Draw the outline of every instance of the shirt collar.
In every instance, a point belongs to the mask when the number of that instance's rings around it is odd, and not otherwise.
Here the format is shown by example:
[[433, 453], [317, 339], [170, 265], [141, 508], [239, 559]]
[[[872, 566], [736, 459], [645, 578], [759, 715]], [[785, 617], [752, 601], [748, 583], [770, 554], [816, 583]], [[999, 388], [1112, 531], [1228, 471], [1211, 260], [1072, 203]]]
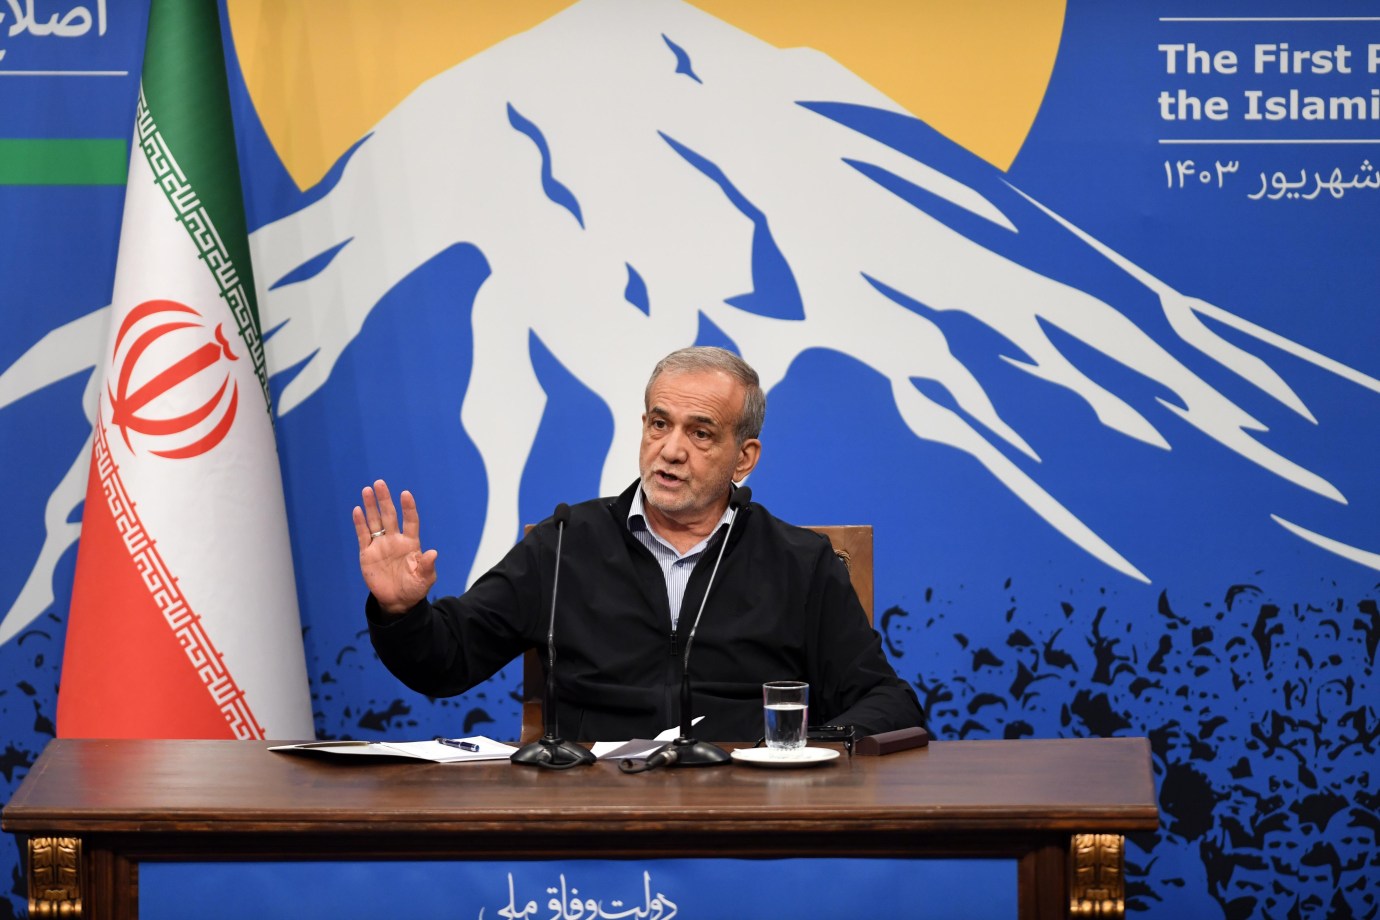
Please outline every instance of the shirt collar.
[[[639, 484], [635, 490], [626, 523], [629, 531], [634, 532], [645, 530], [654, 534], [645, 515], [645, 510], [643, 489]], [[731, 501], [705, 542], [715, 534], [718, 529], [734, 519], [736, 511]]]

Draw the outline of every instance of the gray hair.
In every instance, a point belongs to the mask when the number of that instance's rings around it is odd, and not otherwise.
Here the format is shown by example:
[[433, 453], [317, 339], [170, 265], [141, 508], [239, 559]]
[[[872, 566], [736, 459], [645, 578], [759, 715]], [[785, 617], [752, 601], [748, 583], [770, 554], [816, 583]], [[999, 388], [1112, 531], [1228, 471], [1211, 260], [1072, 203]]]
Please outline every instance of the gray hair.
[[714, 371], [723, 372], [742, 384], [745, 390], [743, 408], [735, 427], [736, 442], [740, 445], [749, 439], [759, 438], [764, 423], [766, 407], [766, 399], [756, 371], [739, 356], [723, 348], [708, 346], [691, 346], [671, 353], [657, 363], [648, 381], [644, 394], [644, 406], [648, 407], [651, 389], [656, 380], [665, 372], [676, 373]]

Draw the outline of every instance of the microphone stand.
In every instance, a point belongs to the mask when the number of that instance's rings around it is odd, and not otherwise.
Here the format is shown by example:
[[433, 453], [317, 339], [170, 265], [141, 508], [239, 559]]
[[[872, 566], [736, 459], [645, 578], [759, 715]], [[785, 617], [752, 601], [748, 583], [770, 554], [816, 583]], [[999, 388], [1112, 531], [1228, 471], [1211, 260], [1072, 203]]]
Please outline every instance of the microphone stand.
[[560, 738], [557, 729], [556, 708], [554, 631], [559, 570], [564, 530], [570, 515], [570, 507], [562, 502], [556, 509], [554, 515], [558, 536], [553, 582], [552, 601], [548, 633], [548, 666], [543, 700], [544, 734], [541, 739], [528, 743], [511, 755], [510, 761], [515, 764], [543, 767], [549, 769], [566, 769], [583, 764], [593, 764], [597, 759], [590, 750]]
[[681, 723], [679, 736], [647, 759], [650, 767], [654, 761], [673, 767], [714, 766], [728, 764], [732, 758], [730, 754], [714, 744], [694, 739], [691, 735], [692, 726], [691, 689], [689, 666], [691, 648], [699, 620], [702, 615], [739, 511], [751, 500], [751, 488], [739, 486], [730, 499], [730, 505], [736, 510], [729, 523], [698, 611], [687, 639], [683, 662], [680, 699], [681, 711]]

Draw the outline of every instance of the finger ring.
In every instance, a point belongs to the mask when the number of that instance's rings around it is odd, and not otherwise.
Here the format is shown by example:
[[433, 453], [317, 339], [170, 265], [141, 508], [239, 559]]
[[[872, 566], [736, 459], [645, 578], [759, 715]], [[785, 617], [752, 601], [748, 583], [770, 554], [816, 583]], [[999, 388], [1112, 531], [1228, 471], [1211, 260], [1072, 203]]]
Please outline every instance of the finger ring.
[[382, 529], [376, 532], [371, 532], [371, 537], [374, 538], [380, 537], [386, 534], [386, 529]]

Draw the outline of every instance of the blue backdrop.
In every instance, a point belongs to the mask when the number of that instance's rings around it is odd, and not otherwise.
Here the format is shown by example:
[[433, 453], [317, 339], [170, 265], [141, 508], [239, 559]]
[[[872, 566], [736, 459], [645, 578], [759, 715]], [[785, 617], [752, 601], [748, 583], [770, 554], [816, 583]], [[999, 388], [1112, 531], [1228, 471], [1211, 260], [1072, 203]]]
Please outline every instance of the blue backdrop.
[[[1373, 230], [1380, 196], [1380, 117], [1373, 60], [1380, 24], [1354, 4], [1257, 3], [1246, 21], [1228, 4], [1197, 5], [1189, 22], [1151, 4], [1071, 0], [1044, 104], [1014, 164], [1002, 171], [828, 68], [802, 70], [682, 4], [585, 3], [420, 87], [313, 187], [298, 190], [266, 134], [227, 37], [240, 154], [264, 317], [317, 730], [320, 737], [400, 738], [517, 731], [517, 667], [460, 697], [437, 701], [406, 692], [380, 666], [367, 643], [348, 512], [362, 485], [381, 475], [420, 496], [426, 543], [441, 549], [443, 591], [462, 591], [473, 561], [554, 507], [631, 481], [637, 469], [619, 427], [635, 421], [640, 380], [661, 353], [695, 340], [739, 349], [772, 383], [754, 496], [786, 520], [875, 525], [877, 624], [899, 673], [918, 688], [936, 739], [1144, 735], [1152, 740], [1163, 824], [1128, 846], [1128, 908], [1154, 916], [1376, 916], [1376, 652], [1380, 639], [1380, 484], [1374, 474], [1380, 427]], [[123, 189], [116, 184], [30, 183], [5, 170], [0, 221], [0, 471], [11, 486], [0, 587], [7, 639], [0, 647], [0, 795], [8, 799], [51, 735], [90, 424], [81, 407], [112, 282]], [[104, 35], [1, 34], [0, 153], [32, 156], [17, 140], [129, 137], [144, 27], [141, 4], [112, 4]], [[601, 91], [618, 119], [579, 109], [528, 71], [582, 59], [572, 40], [636, 43], [657, 33], [651, 108], [621, 110], [609, 87], [571, 75], [572, 93]], [[9, 837], [0, 846], [11, 884], [0, 917], [23, 913], [17, 853]], [[599, 168], [647, 179], [633, 205], [614, 194]], [[1268, 49], [1283, 44], [1321, 54], [1282, 74]], [[733, 98], [764, 118], [751, 133], [722, 111]], [[1294, 93], [1298, 117], [1268, 118], [1264, 99]], [[717, 97], [715, 79], [736, 68], [760, 78]], [[449, 112], [481, 153], [456, 144], [434, 113]], [[679, 95], [688, 64], [710, 102]], [[774, 109], [770, 86], [809, 86]], [[476, 211], [479, 191], [497, 188], [495, 214]], [[679, 302], [703, 280], [719, 300]], [[68, 67], [114, 75], [56, 76]]]

